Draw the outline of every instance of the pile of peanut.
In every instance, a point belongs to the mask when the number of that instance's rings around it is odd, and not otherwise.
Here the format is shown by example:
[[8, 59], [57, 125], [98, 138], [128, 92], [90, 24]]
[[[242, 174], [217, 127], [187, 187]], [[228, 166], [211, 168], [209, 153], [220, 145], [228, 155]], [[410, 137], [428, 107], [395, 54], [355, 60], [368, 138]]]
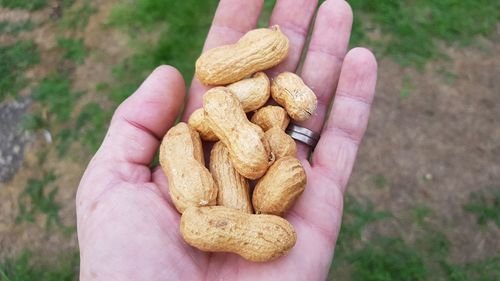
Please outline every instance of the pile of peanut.
[[[212, 49], [202, 54], [196, 62], [196, 77], [205, 85], [217, 86], [207, 91], [203, 97], [203, 107], [192, 113], [187, 124], [182, 122], [171, 128], [164, 137], [160, 150], [160, 163], [168, 179], [170, 196], [174, 205], [181, 214], [180, 231], [186, 243], [201, 250], [211, 252], [233, 252], [251, 261], [263, 262], [272, 260], [287, 253], [296, 243], [296, 234], [291, 224], [282, 217], [304, 191], [306, 184], [306, 174], [300, 162], [296, 157], [296, 143], [285, 131], [291, 119], [303, 122], [316, 111], [317, 100], [315, 95], [296, 74], [285, 72], [278, 75], [271, 81], [263, 71], [277, 65], [287, 57], [289, 46], [288, 39], [276, 25], [270, 28], [255, 29], [245, 34], [237, 43]], [[209, 170], [205, 166], [202, 142], [215, 142], [211, 151]], [[255, 187], [250, 197], [250, 183], [255, 180]], [[279, 105], [267, 105], [270, 97]], [[250, 121], [246, 113], [253, 113]]]

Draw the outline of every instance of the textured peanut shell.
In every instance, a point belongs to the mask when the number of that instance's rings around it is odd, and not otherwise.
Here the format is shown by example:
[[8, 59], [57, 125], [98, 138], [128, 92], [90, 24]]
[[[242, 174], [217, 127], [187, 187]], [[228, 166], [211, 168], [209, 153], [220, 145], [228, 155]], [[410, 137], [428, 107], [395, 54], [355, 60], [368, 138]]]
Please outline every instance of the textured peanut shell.
[[268, 171], [258, 182], [254, 190], [252, 200], [254, 208], [257, 214], [261, 213], [278, 215], [281, 216], [289, 209], [304, 190], [306, 185], [306, 174], [299, 160], [294, 157], [288, 156], [279, 159], [270, 167]]
[[270, 96], [270, 83], [269, 79], [266, 74], [262, 72], [258, 72], [251, 77], [228, 85], [227, 87], [238, 99], [242, 105], [244, 112], [250, 112], [256, 110], [260, 108], [266, 103]]
[[188, 124], [198, 132], [202, 140], [207, 141], [218, 141], [218, 139], [209, 127], [208, 122], [205, 118], [204, 112], [203, 108], [198, 108], [200, 109], [195, 110], [190, 116], [188, 120]]
[[315, 94], [303, 81], [298, 75], [290, 72], [284, 72], [275, 77], [271, 84], [271, 95], [276, 102], [285, 108], [289, 116], [296, 121], [305, 121], [316, 111], [317, 105], [317, 98]]
[[279, 127], [283, 130], [286, 129], [290, 121], [287, 113], [285, 109], [280, 106], [274, 106], [270, 105], [261, 108], [255, 112], [251, 119], [251, 122], [258, 125], [265, 131], [266, 131], [273, 127]]
[[259, 262], [265, 262], [270, 261], [284, 255], [295, 245], [296, 239], [296, 234], [291, 224], [281, 217], [270, 215], [260, 215], [243, 213], [237, 210], [221, 206], [214, 206], [212, 207], [193, 207], [189, 208], [183, 213], [180, 223], [180, 232], [185, 241], [190, 245], [203, 251], [214, 252], [230, 252], [235, 253], [250, 261]]
[[208, 50], [201, 55], [196, 62], [195, 76], [204, 84], [209, 85], [226, 85], [240, 80], [256, 72], [268, 69], [280, 63], [288, 55], [289, 43], [288, 38], [280, 31], [279, 26], [274, 26], [270, 28], [263, 28], [251, 30], [241, 37], [237, 43], [223, 46]]
[[279, 127], [273, 127], [265, 132], [265, 137], [269, 144], [271, 150], [276, 160], [282, 158], [286, 156], [291, 156], [296, 157], [296, 144], [294, 140]]
[[210, 127], [214, 133], [229, 150], [230, 158], [236, 170], [244, 177], [250, 179], [257, 179], [263, 175], [273, 160], [270, 153], [270, 149], [268, 144], [264, 137], [264, 133], [260, 127], [250, 122], [247, 118], [238, 99], [225, 87], [215, 87], [206, 92], [203, 98], [203, 107], [205, 111], [205, 116], [208, 121]]
[[[250, 112], [258, 109], [266, 103], [270, 96], [270, 81], [266, 74], [262, 72], [257, 72], [253, 77], [242, 80], [229, 85], [227, 87], [239, 100], [245, 112]], [[202, 140], [207, 141], [218, 141], [218, 139], [209, 127], [204, 115], [204, 110], [201, 108], [194, 111], [189, 118], [188, 123], [190, 125], [198, 131]]]
[[204, 165], [203, 152], [200, 138], [197, 132], [185, 123], [181, 122], [169, 130], [163, 139], [160, 148], [160, 154], [159, 158], [161, 166], [168, 179], [169, 187], [169, 193], [176, 208], [181, 214], [187, 207], [194, 206], [204, 206], [215, 205], [217, 194], [217, 188], [209, 171]]
[[217, 142], [213, 147], [211, 151], [210, 162], [210, 171], [218, 188], [217, 205], [236, 209], [246, 213], [252, 214], [253, 210], [250, 199], [249, 188], [248, 181], [235, 170], [229, 158], [229, 151], [222, 142]]

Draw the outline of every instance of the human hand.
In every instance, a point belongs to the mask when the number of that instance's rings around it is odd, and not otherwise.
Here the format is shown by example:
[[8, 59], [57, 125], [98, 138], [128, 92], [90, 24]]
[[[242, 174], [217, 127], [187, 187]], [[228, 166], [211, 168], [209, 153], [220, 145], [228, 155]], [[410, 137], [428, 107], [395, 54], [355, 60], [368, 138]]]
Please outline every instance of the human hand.
[[[301, 71], [297, 69], [311, 19], [316, 8], [316, 1], [277, 1], [271, 19], [271, 25], [278, 24], [290, 41], [290, 53], [285, 61], [268, 72], [271, 76], [283, 71], [296, 71], [318, 96], [317, 114], [301, 125], [317, 132], [321, 131], [321, 138], [309, 163], [309, 147], [298, 143], [298, 155], [307, 173], [308, 183], [305, 191], [286, 216], [297, 232], [297, 244], [287, 255], [269, 263], [251, 263], [231, 253], [205, 253], [189, 246], [182, 239], [179, 232], [180, 217], [169, 198], [167, 180], [161, 169], [150, 170], [149, 166], [164, 134], [173, 124], [180, 111], [186, 89], [181, 75], [172, 67], [164, 66], [157, 68], [133, 95], [123, 102], [116, 111], [102, 146], [91, 161], [80, 183], [76, 202], [81, 261], [80, 280], [324, 280], [327, 276], [341, 222], [344, 193], [356, 155], [357, 149], [365, 130], [375, 87], [377, 66], [374, 56], [367, 49], [357, 48], [347, 51], [353, 14], [347, 2], [340, 0], [329, 0], [321, 5], [316, 18], [310, 44]], [[205, 50], [224, 44], [233, 43], [247, 31], [255, 27], [263, 1], [247, 1], [221, 0], [205, 44]], [[194, 78], [183, 119], [201, 105], [201, 97], [206, 89]], [[333, 100], [331, 115], [327, 113]]]

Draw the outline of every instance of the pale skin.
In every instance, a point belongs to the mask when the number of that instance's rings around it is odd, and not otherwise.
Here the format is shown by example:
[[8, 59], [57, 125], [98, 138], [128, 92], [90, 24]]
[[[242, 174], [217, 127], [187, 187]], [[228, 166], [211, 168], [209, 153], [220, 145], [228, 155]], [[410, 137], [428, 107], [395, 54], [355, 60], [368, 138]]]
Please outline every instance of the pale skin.
[[[165, 133], [173, 124], [182, 106], [186, 86], [179, 72], [170, 66], [159, 66], [144, 82], [138, 90], [119, 106], [114, 115], [107, 134], [100, 148], [89, 164], [81, 181], [76, 198], [78, 235], [81, 255], [80, 279], [84, 280], [324, 280], [327, 276], [341, 224], [343, 197], [360, 142], [364, 134], [375, 89], [377, 68], [376, 60], [371, 52], [363, 48], [348, 49], [353, 14], [347, 2], [340, 0], [327, 0], [320, 6], [314, 23], [312, 19], [317, 6], [316, 1], [278, 0], [271, 17], [270, 25], [278, 24], [290, 40], [290, 53], [285, 61], [267, 73], [272, 76], [283, 71], [295, 71], [318, 96], [318, 111], [312, 118], [300, 125], [321, 133], [321, 138], [309, 162], [310, 148], [298, 143], [298, 155], [307, 173], [308, 183], [304, 193], [286, 216], [296, 230], [298, 239], [294, 248], [285, 256], [269, 263], [251, 263], [234, 254], [222, 253], [205, 253], [189, 246], [182, 239], [179, 232], [180, 215], [173, 206], [168, 194], [168, 182], [163, 172], [157, 168], [151, 170], [149, 166]], [[204, 50], [224, 44], [233, 43], [247, 31], [255, 28], [263, 1], [233, 0], [221, 0], [205, 44]], [[201, 98], [206, 88], [193, 78], [183, 120], [187, 120], [190, 113], [201, 106]], [[302, 67], [297, 69], [310, 24], [314, 24], [310, 43]], [[331, 114], [326, 114], [332, 102]]]

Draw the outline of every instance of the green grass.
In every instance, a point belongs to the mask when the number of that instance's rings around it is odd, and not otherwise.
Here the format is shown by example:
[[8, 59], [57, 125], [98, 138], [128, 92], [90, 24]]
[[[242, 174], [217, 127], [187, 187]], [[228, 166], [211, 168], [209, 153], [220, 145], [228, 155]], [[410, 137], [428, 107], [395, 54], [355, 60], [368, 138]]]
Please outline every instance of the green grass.
[[91, 151], [96, 151], [101, 143], [107, 129], [108, 123], [111, 117], [112, 112], [108, 110], [103, 109], [100, 105], [94, 102], [90, 102], [84, 106], [76, 119], [75, 123], [75, 127], [78, 132], [79, 138], [80, 141], [91, 149]]
[[270, 17], [272, 12], [272, 10], [276, 2], [276, 0], [265, 0], [264, 3], [264, 4], [258, 23], [258, 27], [267, 27], [269, 24]]
[[470, 202], [465, 205], [464, 210], [475, 215], [477, 219], [477, 223], [480, 225], [486, 225], [490, 221], [494, 222], [500, 228], [500, 191], [496, 188], [491, 188], [483, 192], [470, 194]]
[[387, 181], [386, 177], [382, 174], [378, 174], [374, 176], [373, 181], [374, 184], [376, 188], [381, 189], [387, 186]]
[[87, 102], [77, 113], [75, 107], [84, 93], [71, 90], [72, 79], [66, 75], [56, 72], [43, 79], [33, 90], [33, 94], [34, 99], [37, 103], [37, 108], [29, 115], [25, 117], [24, 124], [25, 129], [34, 131], [43, 129], [47, 129], [52, 133], [59, 157], [65, 157], [71, 148], [71, 145], [77, 141], [86, 149], [90, 149], [91, 152], [95, 152], [101, 142], [107, 128], [112, 111], [106, 110], [100, 105], [94, 102]]
[[81, 92], [76, 92], [71, 90], [71, 80], [66, 75], [59, 73], [54, 73], [43, 79], [37, 87], [33, 91], [33, 97], [38, 103], [48, 110], [48, 122], [53, 123], [52, 121], [61, 123], [67, 121], [70, 117], [76, 102], [82, 94]]
[[83, 39], [75, 39], [71, 38], [57, 37], [57, 46], [63, 50], [62, 57], [73, 62], [77, 64], [81, 64], [84, 60], [88, 53], [88, 51], [84, 44]]
[[365, 228], [370, 225], [378, 221], [385, 220], [391, 217], [390, 212], [375, 210], [373, 203], [371, 201], [361, 202], [357, 200], [351, 195], [347, 194], [345, 198], [343, 219], [341, 229], [336, 247], [335, 257], [332, 266], [332, 270], [334, 271], [344, 266], [347, 262], [346, 257], [358, 246]]
[[34, 27], [34, 25], [32, 21], [28, 20], [24, 21], [15, 22], [5, 21], [0, 21], [0, 34], [18, 35], [18, 34], [22, 32], [31, 31]]
[[456, 281], [476, 281], [498, 280], [500, 276], [500, 255], [462, 264], [456, 264], [448, 261], [449, 242], [443, 234], [430, 232], [414, 243], [409, 243], [398, 237], [385, 237], [376, 235], [348, 254], [338, 255], [333, 259], [343, 259], [343, 269], [348, 269], [345, 275], [337, 275], [338, 268], [330, 273], [330, 280], [337, 280], [339, 276], [344, 277], [339, 280], [376, 281], [407, 280], [411, 281], [420, 280], [443, 281], [447, 280]]
[[[350, 46], [366, 45], [374, 49], [378, 57], [387, 56], [404, 66], [410, 66], [421, 68], [430, 60], [445, 57], [440, 44], [457, 44], [461, 46], [472, 44], [477, 36], [488, 36], [494, 33], [500, 17], [500, 5], [498, 1], [492, 0], [443, 0], [439, 1], [425, 0], [386, 0], [382, 1], [364, 0], [348, 0], [354, 11], [354, 18]], [[264, 18], [259, 21], [259, 26], [266, 26], [271, 10], [276, 0], [265, 0]], [[374, 38], [369, 35], [377, 29], [384, 35], [380, 38]], [[325, 0], [319, 0], [320, 5]]]
[[20, 40], [12, 44], [6, 45], [0, 45], [0, 102], [4, 100], [7, 96], [11, 96], [15, 97], [19, 91], [28, 83], [24, 76], [24, 72], [31, 67], [39, 62], [39, 52], [37, 46], [33, 41], [25, 40]]
[[[335, 256], [331, 267], [329, 280], [384, 281], [395, 280], [472, 281], [500, 280], [500, 256], [495, 256], [462, 264], [457, 264], [449, 261], [450, 243], [445, 234], [441, 232], [437, 226], [428, 222], [425, 218], [436, 216], [429, 207], [419, 204], [398, 215], [398, 219], [384, 210], [375, 209], [370, 201], [361, 202], [351, 196], [347, 194], [342, 225], [335, 252]], [[378, 228], [367, 228], [382, 223], [396, 224], [403, 230], [406, 225], [417, 223], [412, 231], [416, 236], [413, 242], [403, 238], [409, 236], [402, 233], [398, 236], [383, 236], [378, 232]]]
[[412, 80], [410, 76], [405, 75], [403, 78], [402, 82], [402, 86], [400, 90], [400, 94], [399, 95], [401, 99], [407, 98], [416, 88], [416, 86]]
[[58, 21], [60, 28], [56, 35], [56, 42], [59, 52], [58, 64], [62, 66], [57, 68], [54, 72], [40, 79], [39, 83], [32, 88], [32, 95], [36, 104], [29, 115], [25, 117], [24, 127], [29, 130], [38, 130], [45, 129], [50, 131], [53, 137], [57, 151], [60, 157], [66, 156], [72, 145], [77, 141], [87, 146], [91, 151], [95, 151], [103, 136], [111, 114], [107, 111], [103, 110], [100, 105], [90, 102], [77, 111], [76, 105], [85, 93], [72, 90], [73, 77], [72, 73], [77, 65], [83, 63], [89, 52], [82, 38], [77, 39], [73, 37], [61, 36], [62, 33], [67, 34], [64, 30], [84, 28], [90, 15], [97, 11], [88, 0], [75, 3], [73, 0], [62, 1], [63, 17]]
[[414, 221], [422, 226], [425, 222], [426, 218], [431, 217], [429, 216], [433, 215], [433, 210], [429, 207], [423, 204], [417, 204], [411, 208], [411, 213], [413, 220]]
[[355, 266], [352, 275], [352, 280], [375, 281], [389, 281], [393, 280], [408, 281], [428, 280], [428, 271], [422, 257], [415, 248], [408, 246], [403, 240], [399, 239], [380, 237], [365, 245], [365, 247], [351, 255], [348, 259]]
[[97, 8], [93, 5], [92, 6], [91, 0], [84, 0], [75, 5], [72, 3], [66, 3], [65, 8], [62, 19], [57, 23], [62, 30], [67, 29], [82, 29], [86, 27], [88, 23], [90, 16], [97, 12]]
[[[189, 83], [194, 72], [194, 62], [200, 53], [217, 4], [215, 0], [204, 1], [189, 0], [185, 1], [167, 0], [143, 0], [133, 4], [120, 4], [112, 11], [109, 22], [111, 26], [116, 26], [129, 32], [132, 40], [131, 44], [137, 48], [136, 53], [116, 67], [113, 72], [118, 81], [127, 81], [120, 86], [112, 90], [113, 101], [120, 102], [136, 89], [140, 82], [159, 64], [169, 64], [179, 69], [185, 79]], [[135, 35], [152, 29], [159, 32], [157, 36], [158, 40], [155, 44], [146, 43], [141, 44], [141, 39]]]
[[75, 112], [75, 105], [84, 93], [73, 91], [71, 87], [72, 80], [68, 77], [60, 73], [55, 73], [43, 79], [40, 83], [33, 91], [33, 96], [39, 106], [38, 110], [34, 111], [30, 116], [25, 119], [25, 128], [30, 130], [49, 129], [53, 134], [59, 156], [64, 157], [70, 150], [72, 144], [78, 141], [91, 151], [96, 151], [105, 133], [112, 112], [103, 109], [99, 104], [92, 102], [85, 104], [80, 111]]
[[[469, 275], [469, 270], [448, 262], [449, 243], [445, 235], [440, 232], [433, 226], [427, 223], [426, 218], [435, 215], [430, 208], [422, 204], [418, 204], [408, 210], [408, 214], [400, 214], [406, 221], [400, 222], [401, 218], [395, 218], [388, 212], [377, 208], [369, 201], [360, 201], [348, 194], [346, 198], [342, 225], [330, 274], [330, 280], [382, 281], [387, 280], [449, 280], [452, 273], [446, 271], [444, 267], [459, 268]], [[382, 236], [375, 231], [366, 232], [368, 227], [382, 222], [405, 223], [417, 222], [417, 233], [422, 233], [417, 240], [410, 243], [404, 240], [402, 236], [390, 237]]]
[[446, 279], [440, 279], [438, 280], [461, 281], [481, 281], [500, 280], [500, 256], [496, 256], [477, 261], [475, 261], [459, 265], [453, 265], [446, 262], [442, 262], [441, 265], [445, 273]]
[[46, 226], [50, 227], [53, 225], [60, 225], [61, 223], [59, 215], [59, 211], [61, 207], [59, 203], [56, 202], [55, 197], [58, 191], [58, 187], [54, 186], [54, 182], [57, 178], [55, 174], [48, 172], [39, 179], [35, 178], [30, 178], [27, 183], [23, 191], [19, 197], [19, 202], [20, 212], [17, 218], [18, 223], [24, 221], [31, 222], [35, 222], [35, 219], [38, 214], [43, 214], [46, 219]]
[[[78, 252], [62, 254], [58, 256], [54, 264], [47, 264], [46, 262], [34, 261], [35, 255], [28, 251], [23, 251], [18, 257], [4, 260], [5, 261], [0, 262], [0, 280], [5, 281], [67, 281], [78, 280], [79, 257]], [[42, 257], [39, 255], [38, 260]]]
[[458, 74], [450, 71], [443, 67], [437, 70], [438, 74], [441, 75], [442, 79], [445, 83], [449, 85], [453, 85], [455, 81], [459, 78]]
[[[466, 45], [473, 43], [477, 36], [487, 36], [495, 31], [497, 22], [500, 18], [500, 5], [498, 1], [492, 0], [443, 0], [439, 1], [423, 0], [408, 0], [404, 1], [394, 0], [379, 1], [363, 0], [350, 0], [355, 16], [353, 44], [368, 43], [376, 46], [379, 55], [389, 56], [404, 66], [414, 66], [422, 68], [427, 61], [444, 56], [439, 43]], [[368, 39], [367, 32], [369, 33], [366, 22], [371, 22], [384, 35], [382, 39]]]
[[51, 1], [45, 0], [0, 0], [0, 7], [2, 7], [12, 9], [24, 9], [33, 11], [34, 10], [38, 10], [44, 8]]

